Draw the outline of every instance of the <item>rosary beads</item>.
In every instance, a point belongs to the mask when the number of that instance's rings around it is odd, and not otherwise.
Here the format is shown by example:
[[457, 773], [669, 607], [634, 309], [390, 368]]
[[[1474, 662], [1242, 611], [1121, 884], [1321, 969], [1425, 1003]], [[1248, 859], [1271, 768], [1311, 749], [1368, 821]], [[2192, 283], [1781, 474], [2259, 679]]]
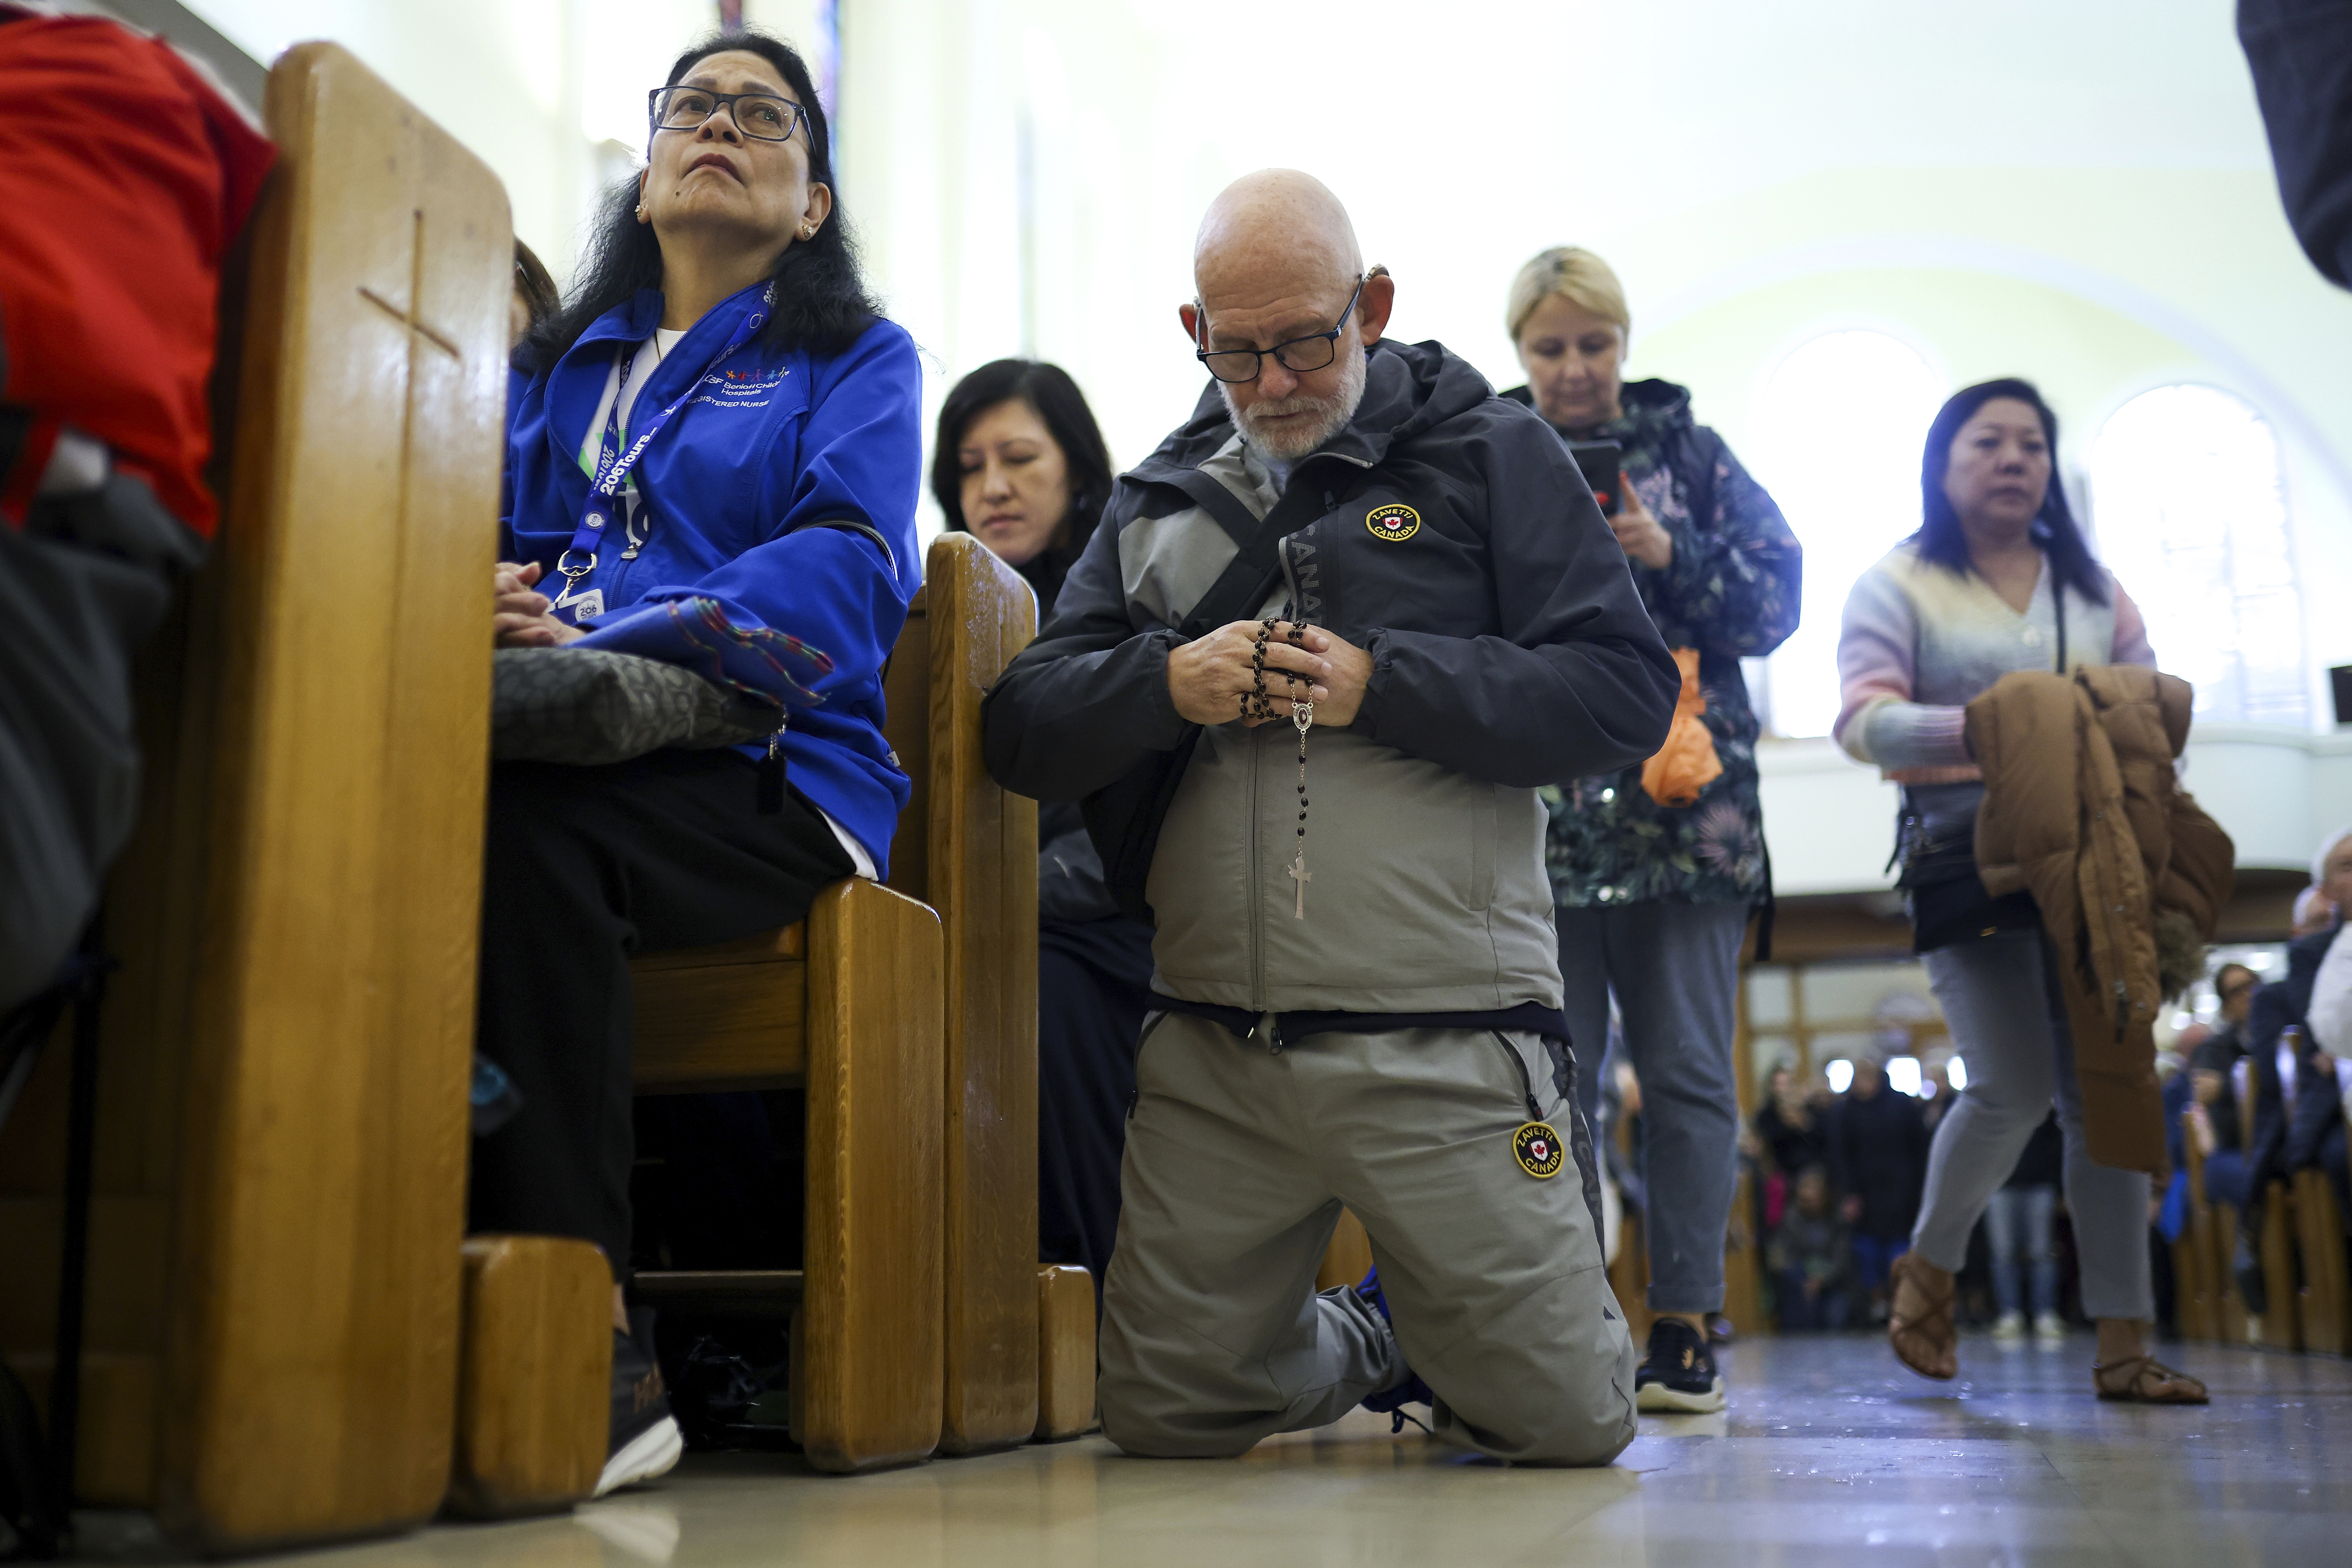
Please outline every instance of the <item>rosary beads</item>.
[[[1308, 801], [1306, 780], [1307, 732], [1313, 721], [1313, 703], [1294, 694], [1300, 678], [1293, 672], [1276, 669], [1293, 687], [1290, 717], [1297, 730], [1298, 743], [1297, 855], [1286, 870], [1296, 885], [1294, 918], [1304, 919], [1304, 888], [1311, 877], [1306, 863], [1306, 840]], [[1259, 625], [1253, 658], [1254, 691], [1238, 694], [1242, 718], [1268, 720], [1277, 717], [1265, 689], [1265, 660], [1269, 642], [1283, 617], [1268, 616]], [[1304, 647], [1304, 630], [1292, 621], [1286, 639], [1294, 647]]]

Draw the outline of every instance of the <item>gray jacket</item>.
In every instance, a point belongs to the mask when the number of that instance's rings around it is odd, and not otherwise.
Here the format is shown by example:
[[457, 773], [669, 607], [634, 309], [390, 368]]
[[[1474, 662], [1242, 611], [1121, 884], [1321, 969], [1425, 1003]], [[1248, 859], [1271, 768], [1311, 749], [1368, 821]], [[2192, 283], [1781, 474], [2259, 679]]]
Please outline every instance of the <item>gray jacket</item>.
[[[1283, 492], [1237, 437], [1213, 388], [1160, 450], [1121, 479], [1049, 623], [1000, 679], [984, 707], [986, 763], [1004, 787], [1044, 800], [1080, 799], [1198, 735], [1161, 829], [1149, 879], [1159, 990], [1190, 1001], [1264, 1011], [1476, 1012], [1561, 1002], [1538, 786], [1621, 769], [1656, 752], [1672, 720], [1679, 673], [1640, 604], [1622, 554], [1565, 448], [1538, 416], [1495, 395], [1482, 376], [1439, 344], [1380, 343], [1371, 351], [1366, 395], [1351, 425], [1290, 471], [1289, 486], [1319, 488], [1319, 515], [1282, 541], [1283, 585], [1258, 613], [1294, 612], [1370, 652], [1374, 668], [1353, 724], [1309, 734], [1307, 918], [1296, 920], [1297, 738], [1288, 724], [1192, 726], [1175, 711], [1164, 667], [1181, 623], [1240, 548], [1235, 531], [1265, 516]], [[1201, 504], [1204, 479], [1241, 504]]]

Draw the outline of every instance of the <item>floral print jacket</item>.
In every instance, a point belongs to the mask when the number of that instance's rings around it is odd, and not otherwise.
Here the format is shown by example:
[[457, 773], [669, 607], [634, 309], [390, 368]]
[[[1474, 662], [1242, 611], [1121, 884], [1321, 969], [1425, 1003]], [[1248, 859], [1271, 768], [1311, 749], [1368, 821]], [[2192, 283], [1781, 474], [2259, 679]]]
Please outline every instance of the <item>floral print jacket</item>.
[[[1624, 468], [1645, 507], [1675, 539], [1673, 559], [1664, 571], [1629, 563], [1641, 598], [1669, 647], [1699, 648], [1705, 719], [1724, 772], [1688, 807], [1663, 807], [1643, 791], [1639, 767], [1542, 790], [1550, 816], [1546, 856], [1557, 902], [1561, 908], [1606, 907], [1640, 900], [1759, 903], [1769, 891], [1754, 748], [1759, 730], [1738, 660], [1771, 653], [1795, 628], [1800, 617], [1801, 549], [1780, 511], [1714, 431], [1693, 422], [1687, 389], [1661, 379], [1623, 386], [1622, 417], [1575, 437], [1619, 442]], [[1524, 386], [1503, 395], [1531, 404]]]

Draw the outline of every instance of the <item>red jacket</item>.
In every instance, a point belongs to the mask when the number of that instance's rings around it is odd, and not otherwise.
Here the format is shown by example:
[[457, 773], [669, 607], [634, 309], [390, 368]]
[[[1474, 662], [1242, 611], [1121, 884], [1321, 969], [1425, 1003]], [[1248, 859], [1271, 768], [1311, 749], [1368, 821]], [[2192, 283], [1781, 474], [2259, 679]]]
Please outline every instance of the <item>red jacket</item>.
[[101, 17], [37, 16], [0, 4], [0, 336], [6, 353], [0, 402], [32, 411], [31, 430], [0, 483], [0, 514], [18, 525], [62, 424], [105, 442], [120, 468], [145, 479], [170, 510], [203, 536], [213, 533], [216, 507], [201, 477], [211, 448], [206, 389], [214, 361], [221, 258], [251, 209], [276, 152], [238, 107], [164, 42]]

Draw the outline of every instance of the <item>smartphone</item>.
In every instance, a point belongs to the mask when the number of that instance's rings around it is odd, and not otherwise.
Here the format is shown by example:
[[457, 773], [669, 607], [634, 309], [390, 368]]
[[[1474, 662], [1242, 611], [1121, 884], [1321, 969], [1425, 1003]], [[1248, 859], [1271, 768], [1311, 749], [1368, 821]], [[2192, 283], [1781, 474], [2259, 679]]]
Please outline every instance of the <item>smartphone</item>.
[[1619, 444], [1612, 441], [1570, 442], [1570, 449], [1584, 479], [1605, 516], [1616, 516], [1622, 510], [1622, 452]]

